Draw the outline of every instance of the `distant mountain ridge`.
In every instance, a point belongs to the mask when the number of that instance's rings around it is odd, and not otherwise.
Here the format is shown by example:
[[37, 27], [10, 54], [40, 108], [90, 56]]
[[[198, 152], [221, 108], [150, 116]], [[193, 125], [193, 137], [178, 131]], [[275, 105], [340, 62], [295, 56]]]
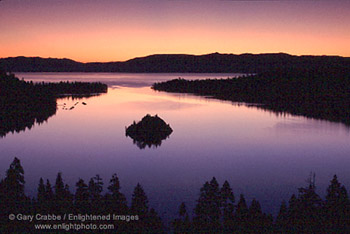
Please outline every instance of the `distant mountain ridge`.
[[199, 55], [173, 54], [159, 54], [131, 59], [124, 62], [99, 62], [83, 63], [68, 59], [47, 58], [35, 57], [9, 57], [0, 59], [0, 68], [13, 72], [110, 72], [161, 73], [163, 72], [168, 73], [182, 72], [195, 73], [254, 73], [267, 71], [278, 68], [286, 68], [291, 69], [295, 68], [308, 67], [317, 69], [319, 67], [335, 69], [349, 69], [350, 65], [350, 57], [330, 56], [296, 56], [283, 53], [259, 54], [239, 54], [241, 55], [212, 53], [213, 54]]

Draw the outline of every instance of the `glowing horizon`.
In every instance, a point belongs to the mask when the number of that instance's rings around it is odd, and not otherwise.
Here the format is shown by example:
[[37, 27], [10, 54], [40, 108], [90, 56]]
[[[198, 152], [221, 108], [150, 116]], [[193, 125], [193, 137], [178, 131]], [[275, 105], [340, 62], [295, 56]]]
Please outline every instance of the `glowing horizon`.
[[72, 1], [60, 0], [55, 1], [35, 0], [30, 1], [10, 0], [2, 0], [0, 4], [0, 58], [18, 56], [66, 58], [81, 62], [99, 62], [122, 61], [154, 54], [192, 54], [197, 55], [208, 54], [216, 52], [229, 54], [258, 53], [286, 53], [294, 55], [333, 55], [350, 57], [350, 31], [348, 27], [350, 20], [350, 2], [344, 1], [302, 1], [298, 2], [280, 1], [162, 1], [155, 0], [145, 1], [76, 0]]

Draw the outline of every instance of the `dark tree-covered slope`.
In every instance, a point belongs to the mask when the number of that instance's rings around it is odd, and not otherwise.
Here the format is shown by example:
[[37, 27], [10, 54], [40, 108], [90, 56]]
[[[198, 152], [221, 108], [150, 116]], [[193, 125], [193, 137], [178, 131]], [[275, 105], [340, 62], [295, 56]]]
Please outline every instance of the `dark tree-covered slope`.
[[0, 67], [12, 72], [147, 72], [168, 72], [178, 73], [180, 72], [217, 73], [254, 73], [271, 70], [277, 68], [293, 68], [291, 69], [306, 67], [332, 67], [338, 69], [346, 68], [350, 66], [350, 58], [335, 56], [295, 56], [282, 53], [274, 54], [243, 54], [239, 55], [212, 53], [214, 54], [200, 55], [168, 54], [151, 55], [144, 57], [136, 58], [123, 62], [91, 63], [82, 63], [67, 59], [42, 58], [38, 57], [13, 57], [0, 59]]
[[61, 95], [73, 95], [77, 94], [82, 95], [89, 95], [97, 93], [107, 93], [107, 85], [99, 83], [66, 82], [54, 83], [36, 83], [20, 80], [13, 75], [0, 70], [0, 138], [11, 132], [19, 132], [31, 127], [36, 123], [40, 124], [56, 113], [56, 99]]
[[278, 112], [287, 112], [298, 115], [303, 115], [309, 117], [333, 121], [342, 122], [348, 125], [350, 124], [350, 72], [349, 68], [338, 69], [330, 66], [324, 67], [287, 68], [280, 68], [260, 73], [239, 78], [227, 79], [194, 80], [192, 81], [181, 79], [172, 80], [167, 82], [153, 84], [153, 89], [161, 91], [198, 94], [236, 102], [256, 103], [265, 104], [259, 108], [264, 108]]

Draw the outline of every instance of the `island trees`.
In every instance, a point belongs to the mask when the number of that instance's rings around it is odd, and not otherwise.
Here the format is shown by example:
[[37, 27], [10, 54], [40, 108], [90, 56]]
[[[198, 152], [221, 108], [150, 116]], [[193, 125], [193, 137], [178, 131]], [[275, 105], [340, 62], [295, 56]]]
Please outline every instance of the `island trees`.
[[154, 116], [147, 114], [142, 120], [137, 123], [135, 122], [126, 128], [126, 136], [132, 138], [134, 143], [141, 149], [145, 149], [147, 145], [149, 147], [153, 146], [156, 147], [160, 146], [162, 141], [169, 137], [173, 131], [169, 124], [168, 124], [162, 119], [156, 115]]

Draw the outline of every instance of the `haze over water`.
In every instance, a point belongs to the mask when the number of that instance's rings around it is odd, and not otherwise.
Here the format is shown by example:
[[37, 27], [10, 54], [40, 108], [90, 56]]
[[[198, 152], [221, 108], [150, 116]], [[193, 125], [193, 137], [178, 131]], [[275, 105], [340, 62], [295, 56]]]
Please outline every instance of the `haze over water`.
[[[64, 181], [70, 185], [71, 192], [75, 190], [75, 184], [80, 177], [87, 181], [98, 173], [102, 177], [106, 187], [113, 173], [117, 173], [121, 183], [121, 190], [130, 200], [133, 189], [138, 182], [143, 186], [150, 202], [150, 206], [155, 208], [163, 218], [174, 217], [182, 200], [188, 205], [191, 212], [203, 183], [215, 176], [220, 184], [228, 180], [236, 197], [243, 193], [249, 203], [254, 198], [259, 200], [265, 212], [276, 213], [283, 199], [288, 200], [293, 193], [297, 193], [297, 188], [305, 186], [310, 172], [316, 172], [317, 193], [324, 197], [326, 188], [333, 175], [337, 174], [340, 182], [350, 188], [350, 173], [348, 169], [350, 164], [350, 133], [349, 128], [340, 123], [309, 119], [300, 116], [280, 115], [251, 106], [190, 95], [165, 93], [153, 91], [149, 86], [154, 82], [182, 77], [190, 79], [215, 77], [220, 78], [232, 77], [234, 74], [162, 74], [74, 73], [23, 73], [15, 75], [26, 80], [43, 81], [77, 80], [106, 82], [109, 86], [108, 94], [76, 100], [69, 98], [57, 99], [58, 109], [56, 115], [49, 118], [47, 122], [20, 133], [9, 134], [0, 139], [1, 156], [0, 161], [0, 174], [3, 178], [6, 170], [15, 156], [20, 159], [25, 171], [26, 190], [31, 196], [35, 195], [40, 176], [54, 183], [57, 173], [62, 172]], [[145, 114], [158, 115], [173, 128], [173, 133], [157, 148], [139, 149], [130, 138], [125, 137], [125, 127], [136, 121], [140, 121]], [[80, 102], [70, 111], [62, 109], [65, 102], [68, 108], [76, 103]]]

